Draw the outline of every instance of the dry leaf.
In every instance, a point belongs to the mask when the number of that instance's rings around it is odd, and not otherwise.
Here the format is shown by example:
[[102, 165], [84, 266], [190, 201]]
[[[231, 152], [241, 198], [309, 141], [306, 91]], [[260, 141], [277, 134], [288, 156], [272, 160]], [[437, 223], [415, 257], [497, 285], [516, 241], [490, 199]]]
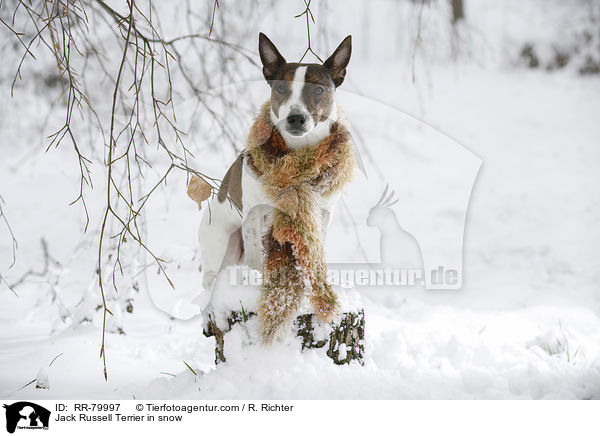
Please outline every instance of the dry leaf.
[[198, 204], [200, 210], [201, 208], [201, 202], [209, 198], [211, 194], [212, 189], [210, 185], [199, 177], [193, 174], [187, 189], [187, 195]]

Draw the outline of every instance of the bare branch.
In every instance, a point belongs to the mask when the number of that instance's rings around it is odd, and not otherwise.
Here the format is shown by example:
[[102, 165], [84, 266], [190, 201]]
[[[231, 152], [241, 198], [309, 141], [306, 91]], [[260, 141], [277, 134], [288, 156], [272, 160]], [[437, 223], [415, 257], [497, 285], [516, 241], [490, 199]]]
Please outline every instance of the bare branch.
[[313, 54], [322, 64], [323, 61], [314, 51], [311, 46], [310, 25], [310, 21], [315, 22], [314, 17], [310, 8], [310, 4], [312, 0], [303, 0], [305, 5], [305, 10], [293, 18], [299, 18], [305, 16], [306, 21], [307, 37], [307, 47], [305, 51], [299, 60], [300, 64], [302, 61], [309, 52]]
[[421, 33], [422, 25], [422, 20], [423, 12], [426, 2], [429, 7], [431, 0], [421, 0], [419, 12], [418, 16], [417, 29], [417, 33], [413, 49], [412, 60], [412, 82], [415, 83], [416, 81], [416, 56], [418, 48], [422, 41]]
[[6, 216], [2, 205], [5, 204], [4, 200], [0, 194], [0, 217], [4, 223], [4, 224], [8, 231], [11, 239], [12, 255], [12, 260], [9, 269], [13, 267], [16, 261], [16, 251], [18, 247], [18, 243], [16, 239], [13, 231]]

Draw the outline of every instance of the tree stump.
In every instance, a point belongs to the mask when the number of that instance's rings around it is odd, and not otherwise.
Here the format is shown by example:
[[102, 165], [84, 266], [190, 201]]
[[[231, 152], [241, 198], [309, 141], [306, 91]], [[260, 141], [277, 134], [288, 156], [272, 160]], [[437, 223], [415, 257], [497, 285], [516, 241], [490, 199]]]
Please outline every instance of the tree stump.
[[[328, 346], [326, 354], [337, 365], [349, 364], [350, 362], [355, 361], [362, 365], [364, 364], [364, 330], [365, 326], [364, 309], [355, 311], [344, 312], [337, 316], [333, 322], [326, 324], [316, 319], [315, 314], [304, 314], [297, 316], [293, 326], [296, 331], [296, 336], [300, 338], [302, 350], [307, 349], [322, 348]], [[227, 325], [223, 329], [219, 327], [215, 318], [211, 313], [203, 332], [206, 337], [215, 337], [215, 364], [227, 361], [224, 352], [224, 347], [226, 335], [235, 324], [244, 323], [248, 320], [258, 315], [254, 312], [231, 311], [227, 318]]]

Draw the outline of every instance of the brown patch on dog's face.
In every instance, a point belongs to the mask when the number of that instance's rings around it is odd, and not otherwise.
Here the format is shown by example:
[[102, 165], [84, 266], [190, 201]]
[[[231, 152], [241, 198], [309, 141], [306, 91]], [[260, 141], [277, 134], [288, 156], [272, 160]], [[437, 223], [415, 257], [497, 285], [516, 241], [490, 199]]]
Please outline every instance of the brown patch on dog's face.
[[304, 86], [302, 92], [302, 99], [308, 111], [311, 115], [315, 123], [324, 122], [329, 116], [334, 104], [334, 100], [335, 86], [330, 72], [323, 66], [316, 64], [308, 64], [306, 70]]

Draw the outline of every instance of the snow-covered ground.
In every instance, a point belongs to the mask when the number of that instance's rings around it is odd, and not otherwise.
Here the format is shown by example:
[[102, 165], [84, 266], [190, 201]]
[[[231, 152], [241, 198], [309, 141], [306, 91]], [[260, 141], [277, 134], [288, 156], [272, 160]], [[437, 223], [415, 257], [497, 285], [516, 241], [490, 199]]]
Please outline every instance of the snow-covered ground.
[[[8, 100], [8, 85], [3, 84], [0, 111], [0, 193], [5, 202], [3, 207], [19, 243], [15, 267], [7, 269], [12, 259], [9, 235], [0, 229], [0, 272], [12, 284], [28, 270], [41, 271], [45, 268], [39, 239], [44, 238], [52, 259], [44, 276], [31, 275], [11, 293], [3, 284], [0, 290], [0, 397], [9, 398], [340, 398], [507, 399], [600, 398], [600, 197], [597, 188], [600, 175], [600, 79], [579, 76], [570, 71], [552, 73], [505, 67], [455, 63], [433, 64], [411, 81], [410, 63], [359, 55], [352, 59], [340, 99], [350, 102], [357, 96], [380, 110], [370, 115], [395, 113], [392, 124], [417, 123], [398, 145], [393, 132], [386, 138], [368, 118], [357, 118], [368, 179], [361, 175], [343, 199], [350, 212], [339, 211], [339, 227], [352, 232], [348, 217], [353, 213], [359, 238], [355, 240], [333, 229], [327, 242], [332, 255], [356, 252], [360, 241], [369, 258], [378, 233], [362, 221], [381, 193], [364, 186], [384, 187], [386, 181], [404, 187], [406, 173], [392, 171], [414, 160], [420, 166], [428, 153], [414, 149], [429, 132], [441, 132], [481, 164], [470, 198], [465, 227], [462, 265], [463, 287], [459, 290], [396, 289], [376, 287], [360, 290], [366, 317], [366, 365], [335, 366], [320, 350], [299, 352], [294, 344], [280, 343], [268, 348], [254, 345], [243, 350], [230, 349], [228, 363], [214, 367], [214, 339], [202, 336], [199, 309], [189, 304], [198, 286], [193, 256], [199, 214], [195, 205], [185, 197], [184, 183], [171, 182], [149, 205], [148, 237], [160, 250], [186, 260], [172, 290], [149, 269], [138, 293], [124, 288], [135, 299], [133, 313], [123, 310], [118, 323], [125, 335], [111, 328], [106, 338], [109, 378], [105, 383], [99, 354], [101, 314], [92, 307], [97, 303], [97, 232], [103, 197], [101, 190], [89, 191], [91, 224], [87, 236], [80, 233], [84, 220], [77, 206], [66, 206], [77, 196], [77, 170], [71, 149], [62, 146], [44, 153], [40, 114], [47, 113], [50, 102], [36, 96], [34, 88], [22, 88], [19, 100]], [[232, 149], [203, 155], [195, 165], [219, 178], [234, 154]], [[36, 389], [30, 381], [47, 376], [49, 389]], [[423, 211], [399, 208], [398, 220]], [[444, 229], [439, 228], [430, 238], [445, 241]], [[156, 306], [182, 319], [171, 318]]]

